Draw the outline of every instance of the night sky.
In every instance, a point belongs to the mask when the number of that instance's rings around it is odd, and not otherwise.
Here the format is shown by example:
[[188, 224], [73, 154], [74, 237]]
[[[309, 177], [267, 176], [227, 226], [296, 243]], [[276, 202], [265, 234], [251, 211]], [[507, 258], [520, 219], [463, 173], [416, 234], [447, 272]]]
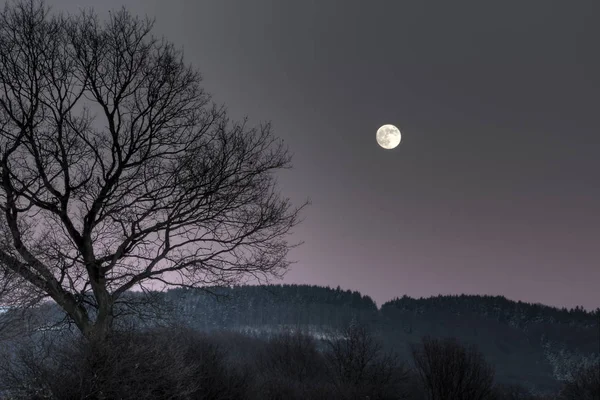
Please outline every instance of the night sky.
[[[220, 0], [142, 0], [136, 1], [52, 0], [47, 2], [55, 11], [78, 12], [78, 7], [94, 6], [101, 16], [109, 9], [125, 6], [135, 14], [156, 17], [155, 33], [183, 47], [186, 61], [202, 71], [205, 87], [217, 102], [226, 104], [234, 118], [249, 117], [251, 124], [271, 120], [276, 135], [283, 138], [294, 155], [294, 169], [280, 174], [280, 188], [298, 204], [309, 197], [312, 202], [292, 239], [306, 242], [289, 257], [296, 261], [284, 282], [338, 286], [367, 293], [380, 304], [396, 296], [425, 297], [440, 294], [500, 294], [512, 299], [561, 306], [600, 307], [600, 136], [598, 127], [600, 82], [600, 1], [496, 1]], [[376, 128], [389, 122], [402, 130], [402, 144], [394, 150], [382, 150], [375, 141]]]

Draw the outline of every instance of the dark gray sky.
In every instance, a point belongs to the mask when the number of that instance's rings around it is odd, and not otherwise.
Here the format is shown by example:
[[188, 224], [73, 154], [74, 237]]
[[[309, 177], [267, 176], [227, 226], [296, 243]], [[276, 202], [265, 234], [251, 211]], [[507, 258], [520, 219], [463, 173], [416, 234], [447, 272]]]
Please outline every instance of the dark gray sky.
[[[295, 230], [295, 238], [306, 243], [291, 254], [297, 261], [284, 281], [336, 286], [359, 290], [372, 296], [379, 304], [395, 296], [427, 296], [441, 294], [502, 294], [509, 298], [562, 306], [600, 307], [600, 140], [598, 120], [600, 102], [599, 1], [454, 1], [198, 0], [140, 1], [49, 0], [54, 10], [72, 11], [93, 5], [101, 15], [108, 9], [124, 5], [134, 13], [158, 18], [155, 32], [184, 48], [186, 59], [204, 74], [206, 88], [217, 102], [225, 102], [236, 119], [247, 114], [252, 122], [271, 120], [276, 134], [284, 139], [294, 154], [294, 170], [281, 174], [281, 189], [299, 203], [309, 196], [313, 204], [305, 213], [305, 222]], [[404, 135], [400, 147], [383, 151], [375, 142], [376, 129], [387, 122], [397, 125]]]

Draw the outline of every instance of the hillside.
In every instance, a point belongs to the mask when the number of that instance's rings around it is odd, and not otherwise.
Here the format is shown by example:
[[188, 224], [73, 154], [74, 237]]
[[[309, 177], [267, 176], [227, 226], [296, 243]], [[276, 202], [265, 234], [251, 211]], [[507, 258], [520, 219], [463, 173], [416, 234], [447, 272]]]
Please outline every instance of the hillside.
[[[505, 383], [519, 383], [541, 392], [550, 391], [557, 388], [562, 380], [566, 379], [574, 366], [590, 363], [599, 359], [600, 331], [597, 315], [579, 308], [570, 310], [512, 301], [500, 296], [441, 296], [417, 299], [404, 296], [385, 303], [379, 309], [371, 298], [355, 291], [305, 285], [269, 285], [265, 286], [240, 286], [223, 288], [189, 289], [173, 289], [163, 293], [151, 293], [154, 300], [152, 307], [144, 307], [140, 314], [131, 314], [127, 320], [148, 325], [160, 321], [182, 323], [200, 330], [228, 329], [262, 335], [288, 328], [302, 329], [318, 337], [322, 337], [346, 326], [354, 320], [366, 324], [382, 338], [386, 346], [396, 351], [408, 361], [410, 353], [410, 344], [419, 341], [422, 336], [455, 337], [464, 343], [476, 345], [496, 368], [496, 380]], [[144, 303], [142, 294], [130, 292], [127, 300], [139, 300]], [[46, 306], [42, 315], [54, 315], [54, 321], [60, 320], [60, 314], [50, 312]], [[121, 306], [121, 312], [129, 310]]]
[[265, 331], [284, 326], [294, 326], [317, 333], [338, 329], [356, 319], [369, 325], [380, 333], [386, 344], [408, 359], [410, 343], [417, 342], [422, 336], [445, 337], [456, 337], [465, 343], [476, 345], [496, 367], [497, 380], [508, 383], [520, 383], [544, 391], [556, 388], [560, 380], [566, 379], [574, 366], [590, 363], [599, 358], [600, 338], [598, 319], [594, 314], [579, 308], [569, 310], [509, 300], [501, 296], [444, 296], [416, 299], [405, 296], [386, 303], [378, 309], [371, 298], [352, 291], [305, 285], [272, 285], [213, 289], [217, 297], [200, 291], [178, 289], [167, 292], [164, 297], [174, 308], [172, 316], [201, 329], [227, 328], [240, 330]]

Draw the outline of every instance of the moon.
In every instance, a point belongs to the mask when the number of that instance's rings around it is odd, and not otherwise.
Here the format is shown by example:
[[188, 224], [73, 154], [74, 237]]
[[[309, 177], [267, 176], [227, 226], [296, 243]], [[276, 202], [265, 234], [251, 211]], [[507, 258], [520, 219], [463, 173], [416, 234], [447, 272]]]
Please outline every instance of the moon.
[[377, 142], [382, 148], [387, 149], [392, 149], [396, 147], [400, 144], [401, 138], [401, 132], [395, 125], [387, 124], [382, 126], [377, 130], [376, 137]]

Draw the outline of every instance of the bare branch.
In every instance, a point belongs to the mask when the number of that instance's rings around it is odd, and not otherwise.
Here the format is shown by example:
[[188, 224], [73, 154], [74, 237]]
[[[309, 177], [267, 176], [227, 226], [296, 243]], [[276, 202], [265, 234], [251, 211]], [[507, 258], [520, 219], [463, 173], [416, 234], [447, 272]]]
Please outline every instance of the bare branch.
[[[182, 52], [164, 39], [156, 39], [151, 33], [154, 21], [133, 16], [123, 8], [102, 22], [92, 11], [75, 16], [51, 16], [42, 1], [26, 0], [8, 3], [0, 15], [0, 202], [6, 234], [0, 248], [0, 261], [9, 273], [0, 283], [18, 279], [55, 300], [86, 334], [108, 331], [114, 317], [113, 306], [124, 292], [150, 282], [194, 287], [235, 282], [246, 276], [281, 276], [290, 264], [285, 258], [292, 245], [285, 241], [305, 204], [295, 207], [277, 192], [276, 172], [290, 167], [291, 156], [274, 134], [269, 123], [251, 128], [246, 120], [231, 122], [224, 107], [215, 105], [201, 86], [201, 75], [184, 61]], [[97, 310], [95, 320], [86, 312], [87, 305]]]

